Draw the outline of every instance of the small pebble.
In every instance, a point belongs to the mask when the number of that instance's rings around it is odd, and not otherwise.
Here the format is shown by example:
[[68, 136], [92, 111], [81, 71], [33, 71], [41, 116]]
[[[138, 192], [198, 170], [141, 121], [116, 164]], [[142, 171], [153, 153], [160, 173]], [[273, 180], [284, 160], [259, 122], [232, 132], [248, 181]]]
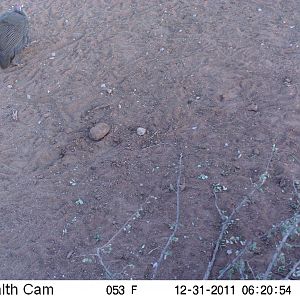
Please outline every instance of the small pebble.
[[256, 104], [252, 104], [248, 106], [248, 111], [252, 111], [257, 112], [258, 110], [258, 106]]
[[106, 91], [107, 93], [111, 95], [113, 93], [113, 89], [107, 87], [105, 83], [102, 83], [104, 84], [100, 84], [102, 85], [100, 86], [102, 91]]
[[92, 140], [97, 141], [101, 140], [102, 139], [109, 133], [110, 129], [111, 129], [109, 125], [105, 123], [99, 123], [92, 127], [89, 132], [89, 136]]
[[230, 255], [234, 252], [230, 249], [226, 251], [227, 255]]
[[83, 200], [79, 198], [79, 199], [75, 201], [75, 204], [78, 205], [83, 205], [84, 203], [84, 201]]
[[142, 136], [146, 133], [146, 129], [141, 127], [137, 128], [137, 134], [140, 136]]
[[292, 82], [292, 79], [288, 78], [290, 77], [285, 77], [283, 81], [284, 85], [288, 86], [287, 87], [291, 86]]
[[74, 251], [70, 251], [67, 255], [67, 259], [70, 259], [71, 257], [74, 253]]

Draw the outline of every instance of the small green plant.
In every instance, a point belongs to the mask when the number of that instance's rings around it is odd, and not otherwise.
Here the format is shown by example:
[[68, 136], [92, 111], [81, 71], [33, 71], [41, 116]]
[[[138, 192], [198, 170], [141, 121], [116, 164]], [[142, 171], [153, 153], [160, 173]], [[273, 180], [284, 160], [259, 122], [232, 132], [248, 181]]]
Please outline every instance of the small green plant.
[[214, 193], [223, 192], [223, 191], [227, 191], [228, 189], [226, 186], [222, 185], [219, 183], [215, 184], [213, 184], [212, 187]]

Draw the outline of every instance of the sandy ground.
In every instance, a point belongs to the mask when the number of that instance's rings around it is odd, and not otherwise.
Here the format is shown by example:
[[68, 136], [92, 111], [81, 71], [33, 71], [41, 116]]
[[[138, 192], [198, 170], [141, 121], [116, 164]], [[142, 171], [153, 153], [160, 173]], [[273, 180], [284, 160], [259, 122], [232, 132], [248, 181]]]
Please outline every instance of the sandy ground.
[[[214, 279], [220, 270], [234, 258], [237, 250], [243, 249], [244, 240], [253, 240], [258, 244], [247, 256], [245, 261], [250, 267], [243, 272], [251, 279], [251, 270], [257, 275], [264, 272], [272, 257], [280, 235], [270, 239], [263, 238], [272, 225], [291, 217], [300, 206], [297, 182], [300, 178], [300, 104], [299, 97], [300, 1], [258, 0], [246, 1], [138, 0], [35, 1], [23, 0], [30, 19], [32, 44], [20, 54], [21, 66], [0, 70], [0, 249], [0, 279], [97, 279], [120, 278], [147, 279], [153, 277], [153, 267], [173, 230], [176, 219], [176, 184], [179, 173], [179, 157], [182, 152], [179, 225], [173, 241], [165, 254], [157, 274], [157, 279], [202, 279], [220, 231], [221, 219], [215, 206], [213, 186], [219, 187], [217, 196], [220, 209], [229, 214], [245, 195], [249, 195], [268, 166], [269, 177], [261, 191], [255, 191], [247, 205], [241, 209], [224, 240], [211, 275]], [[299, 258], [299, 248], [292, 248], [285, 251], [284, 261], [277, 264], [272, 278], [282, 278]], [[99, 122], [105, 122], [111, 126], [109, 134], [98, 143], [89, 138], [89, 129]], [[146, 128], [146, 134], [140, 137], [136, 132], [137, 127]], [[11, 1], [0, 1], [2, 11], [11, 5]], [[277, 152], [272, 154], [272, 144], [276, 144]]]

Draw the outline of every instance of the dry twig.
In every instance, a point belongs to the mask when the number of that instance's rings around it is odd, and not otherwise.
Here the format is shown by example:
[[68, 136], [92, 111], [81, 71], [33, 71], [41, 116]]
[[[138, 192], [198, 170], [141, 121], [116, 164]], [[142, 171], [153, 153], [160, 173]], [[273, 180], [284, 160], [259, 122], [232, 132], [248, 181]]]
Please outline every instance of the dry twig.
[[252, 241], [248, 241], [245, 246], [231, 262], [222, 270], [217, 278], [217, 279], [221, 279], [229, 269], [231, 269], [238, 261], [249, 249], [249, 248], [252, 243]]
[[100, 253], [100, 248], [98, 248], [97, 251], [96, 255], [98, 259], [106, 274], [109, 279], [114, 279], [114, 275], [110, 272], [106, 266], [103, 261], [103, 259]]
[[271, 155], [267, 163], [265, 171], [260, 177], [259, 179], [259, 183], [255, 185], [252, 191], [246, 196], [242, 199], [238, 205], [232, 212], [229, 217], [223, 214], [219, 208], [217, 202], [218, 201], [216, 193], [214, 191], [215, 201], [215, 205], [223, 221], [220, 233], [213, 251], [212, 257], [209, 263], [203, 278], [203, 280], [205, 280], [209, 279], [210, 275], [216, 259], [217, 254], [219, 250], [221, 242], [223, 239], [223, 237], [229, 226], [233, 223], [233, 219], [234, 217], [239, 211], [251, 198], [255, 192], [255, 191], [260, 190], [265, 183], [269, 175], [268, 171], [269, 171], [270, 164], [277, 149], [275, 143], [272, 147], [272, 150]]
[[256, 276], [251, 266], [250, 267], [250, 263], [247, 261], [246, 261], [248, 268], [250, 271], [254, 280], [256, 280]]
[[285, 245], [287, 240], [291, 234], [295, 231], [298, 226], [298, 225], [300, 222], [300, 215], [296, 215], [298, 216], [295, 216], [294, 224], [293, 224], [289, 227], [287, 231], [283, 237], [273, 256], [271, 261], [268, 266], [266, 271], [263, 277], [264, 280], [267, 280], [273, 268], [277, 261], [278, 257], [280, 254], [282, 250], [282, 249]]
[[163, 259], [165, 256], [167, 252], [167, 250], [174, 238], [177, 231], [179, 225], [180, 205], [180, 187], [181, 183], [182, 165], [182, 158], [183, 156], [181, 152], [179, 160], [179, 170], [177, 179], [176, 192], [176, 206], [177, 204], [176, 211], [176, 220], [175, 224], [174, 229], [168, 240], [161, 253], [158, 261], [153, 264], [153, 268], [154, 268], [153, 272], [152, 279], [155, 279], [159, 268], [161, 264]]
[[293, 267], [290, 271], [286, 276], [284, 279], [285, 280], [289, 280], [290, 278], [294, 273], [300, 265], [300, 258], [297, 263], [295, 263]]
[[134, 220], [134, 216], [135, 217], [140, 213], [138, 212], [142, 211], [145, 204], [149, 203], [149, 198], [151, 197], [148, 197], [146, 201], [139, 207], [139, 209], [135, 211], [123, 225], [107, 242], [103, 245], [101, 247], [97, 248], [97, 253], [98, 251], [98, 250], [102, 250], [111, 244], [111, 243], [116, 237], [117, 236], [124, 230], [130, 221]]

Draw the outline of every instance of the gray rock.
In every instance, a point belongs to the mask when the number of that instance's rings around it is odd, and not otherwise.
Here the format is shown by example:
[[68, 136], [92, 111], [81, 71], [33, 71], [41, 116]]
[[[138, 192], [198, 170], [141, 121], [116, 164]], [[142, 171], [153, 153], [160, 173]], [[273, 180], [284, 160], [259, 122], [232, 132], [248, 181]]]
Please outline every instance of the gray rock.
[[250, 111], [257, 112], [258, 110], [258, 105], [255, 104], [253, 103], [248, 106], [248, 111]]
[[146, 133], [146, 129], [141, 127], [137, 128], [137, 134], [141, 136], [142, 136]]

